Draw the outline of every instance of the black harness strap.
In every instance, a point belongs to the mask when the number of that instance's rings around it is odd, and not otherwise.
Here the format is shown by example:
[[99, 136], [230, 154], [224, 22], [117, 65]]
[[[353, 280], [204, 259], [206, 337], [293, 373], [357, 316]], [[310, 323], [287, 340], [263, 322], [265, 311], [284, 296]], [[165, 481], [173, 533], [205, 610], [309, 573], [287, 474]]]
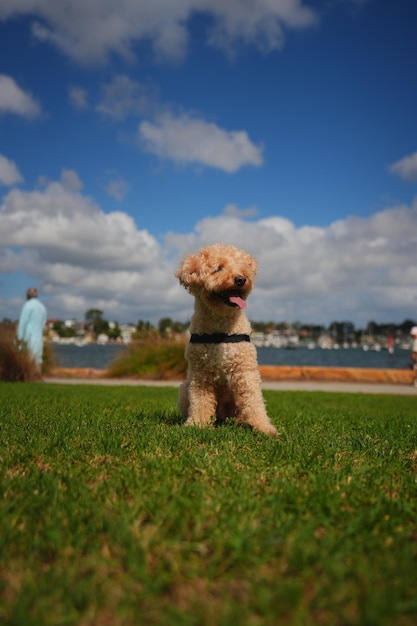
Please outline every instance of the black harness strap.
[[225, 333], [215, 333], [211, 334], [205, 333], [200, 334], [192, 334], [190, 338], [190, 343], [210, 344], [231, 343], [246, 342], [250, 342], [250, 336], [246, 334], [235, 334], [229, 335]]

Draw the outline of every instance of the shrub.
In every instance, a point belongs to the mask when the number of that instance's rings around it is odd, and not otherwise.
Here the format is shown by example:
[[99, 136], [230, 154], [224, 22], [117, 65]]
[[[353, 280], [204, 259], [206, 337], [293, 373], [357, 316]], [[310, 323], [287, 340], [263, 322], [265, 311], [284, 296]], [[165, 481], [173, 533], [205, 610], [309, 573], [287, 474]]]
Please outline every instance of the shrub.
[[[14, 324], [0, 324], [0, 380], [11, 382], [21, 382], [33, 380], [37, 379], [37, 367], [35, 362], [24, 342], [18, 341], [16, 335], [16, 330]], [[43, 356], [43, 364], [42, 369], [44, 373], [48, 372], [53, 365], [53, 357], [52, 352], [48, 345], [44, 345]]]
[[34, 378], [36, 374], [36, 364], [24, 344], [17, 341], [16, 334], [14, 326], [8, 325], [0, 327], [0, 380], [12, 382], [25, 381]]
[[176, 340], [171, 338], [165, 338], [158, 336], [147, 336], [147, 337], [133, 343], [117, 357], [117, 358], [109, 367], [106, 372], [106, 376], [111, 377], [117, 377], [130, 376], [149, 379], [170, 380], [176, 380], [185, 378], [187, 369], [187, 363], [184, 356], [185, 342]]
[[43, 348], [43, 353], [42, 372], [45, 374], [49, 374], [53, 368], [57, 367], [56, 358], [52, 348], [49, 343], [44, 343]]

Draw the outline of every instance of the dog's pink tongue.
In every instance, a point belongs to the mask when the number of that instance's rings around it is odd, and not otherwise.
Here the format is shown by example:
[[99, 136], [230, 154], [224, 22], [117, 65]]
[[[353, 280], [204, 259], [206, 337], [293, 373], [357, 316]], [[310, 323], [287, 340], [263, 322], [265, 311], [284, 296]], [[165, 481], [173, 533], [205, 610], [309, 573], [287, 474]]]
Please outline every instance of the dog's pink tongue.
[[231, 300], [229, 301], [237, 305], [238, 307], [242, 309], [246, 308], [247, 304], [243, 299], [237, 296], [232, 296], [228, 299]]

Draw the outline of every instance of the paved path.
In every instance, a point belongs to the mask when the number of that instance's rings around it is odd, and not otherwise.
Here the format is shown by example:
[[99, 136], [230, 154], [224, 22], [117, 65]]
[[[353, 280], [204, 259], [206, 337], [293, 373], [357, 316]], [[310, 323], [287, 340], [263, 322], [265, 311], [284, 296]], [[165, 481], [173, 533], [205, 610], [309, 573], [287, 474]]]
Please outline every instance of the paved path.
[[[318, 391], [346, 393], [387, 394], [394, 395], [408, 395], [417, 397], [417, 388], [412, 385], [377, 383], [341, 382], [309, 381], [269, 381], [262, 384], [263, 389], [294, 391]], [[80, 384], [114, 386], [127, 386], [178, 387], [181, 382], [175, 381], [155, 381], [136, 379], [116, 379], [94, 378], [73, 378], [45, 377], [44, 381], [50, 383], [76, 385]]]

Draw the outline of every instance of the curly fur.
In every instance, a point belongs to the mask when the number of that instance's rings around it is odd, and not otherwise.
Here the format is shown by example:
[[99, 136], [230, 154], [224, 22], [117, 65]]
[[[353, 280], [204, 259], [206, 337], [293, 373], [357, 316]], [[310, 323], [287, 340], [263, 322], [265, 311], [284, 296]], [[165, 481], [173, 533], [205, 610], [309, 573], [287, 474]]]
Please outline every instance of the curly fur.
[[[258, 430], [271, 435], [278, 434], [267, 415], [261, 389], [261, 381], [257, 361], [256, 350], [253, 343], [237, 343], [201, 344], [188, 343], [185, 353], [188, 363], [187, 379], [180, 387], [178, 405], [181, 413], [186, 419], [186, 425], [196, 425], [201, 427], [233, 417], [237, 423], [245, 423]], [[203, 248], [196, 254], [189, 254], [183, 260], [176, 274], [180, 282], [195, 298], [194, 314], [191, 320], [190, 332], [198, 334], [209, 333], [250, 334], [251, 328], [244, 310], [246, 300], [252, 289], [257, 270], [257, 262], [250, 254], [232, 245], [215, 244]]]

